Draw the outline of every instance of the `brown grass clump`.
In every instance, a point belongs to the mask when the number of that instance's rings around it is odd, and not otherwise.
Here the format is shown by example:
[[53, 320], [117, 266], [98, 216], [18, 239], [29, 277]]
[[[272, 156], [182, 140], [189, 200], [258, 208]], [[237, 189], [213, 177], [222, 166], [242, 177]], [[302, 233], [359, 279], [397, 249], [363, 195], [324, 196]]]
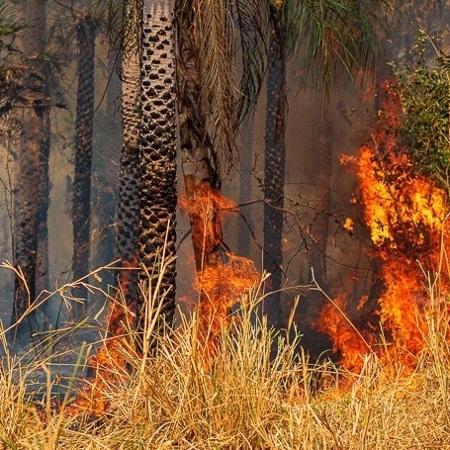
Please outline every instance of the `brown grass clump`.
[[[401, 367], [383, 365], [372, 355], [363, 360], [363, 371], [358, 375], [342, 373], [329, 362], [311, 365], [306, 355], [298, 351], [298, 340], [291, 342], [269, 331], [266, 323], [256, 318], [254, 310], [258, 294], [253, 292], [243, 300], [241, 310], [229, 328], [220, 334], [220, 351], [212, 362], [205, 363], [197, 334], [197, 320], [182, 317], [180, 325], [175, 332], [160, 337], [156, 352], [137, 355], [129, 345], [121, 352], [128, 366], [115, 381], [102, 386], [110, 408], [102, 417], [95, 417], [87, 411], [69, 415], [70, 403], [77, 394], [75, 388], [68, 389], [63, 400], [56, 408], [51, 398], [52, 384], [48, 359], [26, 363], [5, 353], [0, 373], [0, 435], [1, 449], [211, 449], [359, 449], [450, 449], [450, 351], [446, 343], [448, 322], [444, 313], [436, 312], [428, 318], [430, 324], [426, 351], [419, 358], [416, 371], [401, 377]], [[26, 384], [36, 370], [48, 374], [47, 392], [39, 405], [28, 400]]]

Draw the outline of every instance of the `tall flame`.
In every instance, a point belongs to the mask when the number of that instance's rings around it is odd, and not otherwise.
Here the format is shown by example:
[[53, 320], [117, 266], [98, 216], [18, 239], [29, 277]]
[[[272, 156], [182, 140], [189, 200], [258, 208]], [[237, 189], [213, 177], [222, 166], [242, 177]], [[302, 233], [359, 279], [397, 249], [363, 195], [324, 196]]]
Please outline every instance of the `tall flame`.
[[[318, 329], [330, 335], [333, 341], [334, 351], [340, 354], [343, 366], [350, 370], [359, 371], [362, 365], [361, 356], [369, 352], [376, 352], [382, 359], [400, 362], [404, 367], [413, 368], [417, 357], [424, 347], [424, 334], [427, 330], [425, 314], [429, 306], [429, 297], [424, 282], [424, 273], [435, 273], [439, 266], [442, 247], [450, 243], [449, 227], [446, 218], [448, 200], [447, 194], [429, 179], [416, 173], [406, 151], [399, 143], [397, 138], [400, 121], [400, 103], [390, 94], [381, 114], [379, 126], [371, 144], [362, 147], [357, 157], [343, 157], [344, 164], [352, 164], [357, 176], [365, 223], [369, 231], [372, 245], [369, 256], [381, 265], [377, 282], [383, 285], [376, 306], [370, 310], [370, 304], [359, 308], [360, 320], [356, 319], [354, 326], [350, 326], [348, 317], [359, 317], [349, 301], [341, 294], [337, 300], [323, 309], [317, 322]], [[444, 294], [450, 290], [449, 274], [441, 274], [441, 290]], [[385, 342], [380, 337], [380, 331], [373, 318], [378, 319], [382, 326]]]

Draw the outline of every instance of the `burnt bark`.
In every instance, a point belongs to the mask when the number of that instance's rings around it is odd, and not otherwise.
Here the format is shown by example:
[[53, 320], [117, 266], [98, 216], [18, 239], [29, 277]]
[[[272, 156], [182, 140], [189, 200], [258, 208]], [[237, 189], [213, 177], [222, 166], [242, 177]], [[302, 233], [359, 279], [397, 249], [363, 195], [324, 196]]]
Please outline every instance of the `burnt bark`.
[[[91, 16], [87, 15], [78, 22], [76, 31], [78, 48], [78, 59], [77, 76], [78, 80], [75, 131], [75, 149], [72, 218], [73, 224], [73, 259], [72, 264], [74, 281], [89, 273], [91, 201], [91, 177], [94, 105], [95, 83], [94, 75], [95, 67], [94, 61], [95, 55], [95, 39], [97, 27], [96, 21]], [[79, 286], [74, 289], [73, 295], [84, 303], [74, 303], [74, 312], [76, 316], [84, 311], [88, 295], [86, 288]]]

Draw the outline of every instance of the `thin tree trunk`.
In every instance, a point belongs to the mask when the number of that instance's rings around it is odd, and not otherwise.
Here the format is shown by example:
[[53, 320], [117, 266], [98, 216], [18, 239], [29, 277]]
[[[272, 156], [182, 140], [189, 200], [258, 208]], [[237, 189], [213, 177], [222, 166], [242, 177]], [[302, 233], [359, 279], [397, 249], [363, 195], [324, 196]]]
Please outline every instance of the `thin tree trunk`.
[[[241, 133], [242, 137], [241, 141], [242, 145], [241, 156], [240, 182], [239, 197], [239, 203], [242, 204], [249, 201], [252, 195], [252, 176], [251, 172], [252, 168], [253, 146], [254, 130], [254, 112], [252, 111], [245, 123]], [[248, 226], [251, 225], [251, 206], [248, 206], [241, 210], [241, 216], [239, 223], [239, 227], [238, 244], [239, 254], [246, 257], [250, 256], [250, 244], [251, 238]], [[244, 217], [245, 219], [247, 223], [244, 223]]]
[[326, 256], [329, 230], [329, 216], [331, 200], [330, 189], [332, 170], [333, 127], [328, 113], [325, 112], [320, 124], [318, 131], [318, 147], [316, 153], [316, 183], [318, 196], [316, 206], [316, 218], [313, 225], [312, 233], [314, 241], [311, 246], [309, 256], [315, 279], [322, 288], [326, 290], [327, 272]]
[[[140, 204], [139, 193], [141, 173], [140, 168], [140, 148], [141, 94], [141, 47], [140, 32], [142, 28], [142, 1], [126, 0], [124, 7], [124, 17], [125, 31], [123, 36], [121, 65], [122, 69], [122, 149], [120, 162], [119, 185], [119, 197], [117, 217], [118, 222], [117, 235], [117, 257], [121, 259], [122, 267], [138, 266], [139, 216]], [[137, 277], [135, 271], [123, 271], [118, 275], [129, 307], [135, 310], [137, 291], [136, 287]]]
[[142, 94], [141, 151], [141, 164], [139, 254], [141, 265], [140, 280], [145, 288], [149, 281], [148, 275], [151, 275], [152, 288], [155, 288], [155, 274], [162, 269], [162, 263], [165, 262], [165, 269], [159, 289], [158, 297], [162, 303], [161, 315], [158, 328], [162, 327], [165, 322], [171, 325], [175, 310], [176, 267], [175, 262], [177, 190], [176, 167], [177, 137], [175, 91], [175, 71], [174, 0], [144, 0], [143, 44], [142, 63]]
[[[77, 25], [78, 61], [77, 78], [78, 78], [75, 132], [75, 153], [72, 215], [73, 225], [73, 275], [74, 281], [89, 273], [90, 241], [91, 192], [92, 149], [95, 83], [94, 77], [95, 63], [95, 39], [97, 26], [95, 21], [87, 14]], [[79, 286], [73, 294], [75, 298], [86, 301], [88, 296], [86, 288]], [[83, 313], [85, 304], [74, 303], [75, 314]]]
[[[50, 114], [50, 110], [46, 109], [44, 113], [44, 138], [42, 142], [41, 149], [40, 160], [41, 176], [39, 194], [39, 202], [37, 216], [37, 250], [36, 273], [36, 295], [38, 296], [48, 288], [49, 266], [48, 241], [48, 211], [50, 199], [49, 157], [51, 143]], [[36, 312], [36, 319], [40, 322], [40, 328], [47, 329], [50, 325], [49, 308], [49, 304], [45, 302]], [[47, 84], [46, 95], [48, 99], [50, 95]]]
[[[47, 108], [44, 113], [44, 139], [41, 146], [40, 164], [41, 166], [41, 184], [39, 192], [38, 227], [37, 237], [38, 241], [38, 255], [36, 273], [36, 290], [37, 295], [47, 289], [49, 273], [48, 236], [48, 213], [50, 198], [49, 160], [51, 145], [51, 133], [50, 108]], [[45, 95], [48, 103], [51, 97], [49, 82], [50, 76], [48, 64], [44, 64], [43, 69], [45, 76]], [[47, 308], [47, 305], [42, 305], [44, 310]]]
[[279, 291], [281, 290], [283, 274], [282, 270], [283, 256], [282, 250], [284, 193], [285, 173], [285, 128], [287, 95], [286, 90], [286, 60], [282, 43], [282, 32], [275, 18], [270, 36], [267, 90], [267, 105], [265, 138], [264, 197], [264, 270], [271, 274], [270, 281], [270, 288], [273, 293], [264, 306], [264, 311], [272, 315], [276, 314], [281, 310], [280, 301], [281, 296]]
[[[46, 0], [27, 0], [25, 7], [25, 21], [27, 28], [23, 33], [23, 49], [25, 57], [25, 65], [23, 87], [24, 106], [21, 117], [22, 127], [18, 160], [18, 177], [16, 182], [15, 199], [14, 228], [16, 241], [14, 261], [23, 273], [23, 279], [16, 276], [12, 317], [13, 324], [28, 309], [36, 294], [36, 278], [38, 250], [38, 239], [40, 194], [43, 184], [43, 171], [41, 167], [42, 150], [47, 138], [46, 131], [46, 119], [49, 107], [46, 95], [45, 72], [41, 56], [45, 49], [46, 23]], [[35, 329], [34, 318], [30, 315], [28, 325]]]

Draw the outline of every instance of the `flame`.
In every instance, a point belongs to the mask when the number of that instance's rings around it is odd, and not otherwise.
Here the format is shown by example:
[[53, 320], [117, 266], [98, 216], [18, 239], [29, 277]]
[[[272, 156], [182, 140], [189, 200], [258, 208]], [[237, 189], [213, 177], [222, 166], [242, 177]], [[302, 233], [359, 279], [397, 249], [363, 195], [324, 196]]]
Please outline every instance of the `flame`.
[[127, 338], [129, 331], [135, 324], [136, 316], [135, 312], [137, 307], [135, 299], [128, 298], [128, 292], [130, 284], [131, 270], [137, 266], [137, 256], [131, 261], [123, 263], [126, 269], [120, 273], [120, 288], [117, 296], [110, 306], [108, 322], [107, 326], [109, 338], [103, 342], [103, 346], [89, 360], [87, 365], [94, 375], [93, 380], [86, 380], [78, 395], [69, 407], [64, 410], [65, 414], [72, 416], [77, 416], [83, 413], [87, 413], [93, 417], [101, 417], [111, 408], [107, 393], [124, 379], [124, 370], [126, 366], [126, 361], [124, 356], [126, 349], [132, 347]]
[[226, 216], [238, 210], [236, 204], [205, 183], [201, 183], [194, 188], [189, 190], [189, 198], [182, 198], [180, 202], [181, 207], [189, 214], [191, 221], [192, 239], [197, 262], [197, 272], [193, 287], [199, 295], [200, 300], [198, 309], [199, 317], [200, 336], [204, 341], [207, 355], [215, 350], [217, 339], [223, 327], [229, 324], [231, 308], [236, 304], [240, 297], [256, 283], [259, 277], [252, 261], [229, 252], [223, 252], [222, 229], [223, 220]]
[[228, 262], [208, 267], [197, 274], [194, 284], [194, 288], [202, 295], [199, 309], [200, 319], [200, 324], [202, 333], [208, 335], [208, 340], [212, 342], [218, 337], [223, 326], [230, 322], [230, 310], [241, 296], [255, 285], [259, 277], [252, 260], [229, 253], [227, 255]]
[[353, 220], [349, 217], [347, 217], [344, 222], [343, 225], [343, 229], [350, 233], [353, 233], [354, 229], [354, 224]]
[[[369, 232], [372, 246], [368, 256], [381, 264], [377, 281], [383, 286], [375, 307], [370, 305], [366, 295], [355, 308], [344, 294], [340, 294], [335, 301], [323, 308], [316, 323], [317, 328], [331, 336], [334, 351], [340, 354], [342, 365], [349, 370], [358, 371], [362, 368], [362, 356], [371, 352], [376, 353], [383, 361], [398, 362], [407, 370], [414, 368], [418, 356], [425, 346], [424, 337], [427, 330], [425, 315], [430, 308], [428, 291], [424, 285], [424, 273], [435, 273], [439, 266], [442, 246], [450, 243], [446, 216], [448, 200], [446, 193], [431, 180], [416, 173], [406, 150], [398, 141], [397, 136], [401, 118], [401, 105], [393, 94], [389, 94], [379, 118], [379, 125], [371, 144], [362, 147], [357, 157], [344, 156], [340, 159], [343, 164], [352, 165], [357, 177], [365, 224]], [[445, 294], [450, 291], [449, 276], [442, 273], [440, 289]], [[381, 338], [377, 322], [381, 323], [383, 334]], [[351, 316], [353, 327], [348, 321]]]

